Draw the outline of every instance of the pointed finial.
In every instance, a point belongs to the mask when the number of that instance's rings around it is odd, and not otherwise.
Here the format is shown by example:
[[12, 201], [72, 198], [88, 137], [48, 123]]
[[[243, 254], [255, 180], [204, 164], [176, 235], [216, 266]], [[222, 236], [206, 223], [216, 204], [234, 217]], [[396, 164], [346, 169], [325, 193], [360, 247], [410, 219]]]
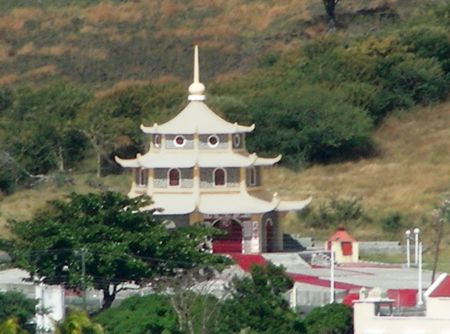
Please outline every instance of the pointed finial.
[[198, 51], [198, 47], [196, 44], [194, 51], [194, 67], [193, 82], [189, 87], [189, 91], [190, 95], [188, 96], [188, 100], [191, 101], [201, 101], [205, 100], [205, 96], [204, 94], [205, 90], [205, 86], [200, 82], [199, 75], [199, 68]]

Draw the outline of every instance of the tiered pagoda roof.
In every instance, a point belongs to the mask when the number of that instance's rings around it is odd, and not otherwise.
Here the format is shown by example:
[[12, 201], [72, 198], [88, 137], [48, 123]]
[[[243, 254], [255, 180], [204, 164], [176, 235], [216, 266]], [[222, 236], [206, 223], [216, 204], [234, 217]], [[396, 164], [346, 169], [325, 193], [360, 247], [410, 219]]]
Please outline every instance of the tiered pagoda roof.
[[[135, 159], [121, 159], [116, 156], [116, 160], [122, 167], [151, 169], [160, 168], [209, 168], [232, 167], [272, 166], [281, 159], [281, 155], [273, 158], [262, 158], [247, 152], [244, 147], [237, 149], [200, 149], [198, 145], [199, 135], [217, 135], [246, 133], [254, 131], [255, 125], [245, 126], [228, 122], [216, 114], [204, 103], [205, 97], [204, 93], [205, 87], [199, 80], [198, 51], [196, 46], [194, 62], [194, 80], [189, 89], [189, 103], [175, 118], [161, 125], [145, 126], [141, 125], [142, 131], [147, 134], [156, 135], [193, 135], [195, 143], [191, 149], [172, 149], [151, 147], [149, 151], [143, 155], [138, 154]], [[157, 209], [157, 214], [166, 215], [174, 215], [189, 214], [196, 211], [208, 215], [237, 214], [253, 214], [274, 211], [284, 211], [301, 210], [310, 203], [311, 198], [301, 201], [281, 201], [276, 194], [269, 196], [256, 189], [247, 189], [245, 182], [241, 180], [240, 185], [235, 187], [225, 187], [200, 189], [198, 184], [194, 184], [192, 188], [150, 188], [149, 193], [154, 203], [146, 209]]]

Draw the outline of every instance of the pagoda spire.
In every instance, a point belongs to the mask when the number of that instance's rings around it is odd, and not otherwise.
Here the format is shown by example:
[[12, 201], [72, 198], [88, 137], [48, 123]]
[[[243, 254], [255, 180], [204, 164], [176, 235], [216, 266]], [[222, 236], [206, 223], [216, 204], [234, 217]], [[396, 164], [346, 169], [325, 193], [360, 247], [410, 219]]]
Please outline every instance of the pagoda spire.
[[198, 46], [196, 45], [194, 49], [194, 65], [193, 82], [189, 87], [189, 93], [188, 100], [191, 101], [204, 101], [205, 99], [205, 94], [204, 96], [205, 89], [205, 85], [200, 82], [199, 67]]

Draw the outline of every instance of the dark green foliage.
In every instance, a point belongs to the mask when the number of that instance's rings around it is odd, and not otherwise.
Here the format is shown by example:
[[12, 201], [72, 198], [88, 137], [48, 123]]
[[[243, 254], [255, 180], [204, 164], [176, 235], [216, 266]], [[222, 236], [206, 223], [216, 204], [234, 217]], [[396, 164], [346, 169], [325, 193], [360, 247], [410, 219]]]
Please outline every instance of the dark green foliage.
[[36, 301], [32, 299], [27, 298], [23, 293], [15, 291], [10, 291], [6, 292], [0, 292], [0, 323], [1, 323], [9, 318], [17, 318], [20, 326], [25, 328], [25, 324], [34, 316], [35, 310]]
[[132, 199], [118, 193], [106, 192], [107, 193], [81, 195], [73, 193], [65, 200], [58, 200], [50, 202], [47, 208], [35, 215], [33, 219], [27, 221], [13, 222], [10, 227], [15, 237], [11, 251], [17, 265], [41, 277], [45, 277], [44, 281], [49, 284], [64, 284], [68, 287], [81, 287], [81, 257], [83, 248], [86, 261], [86, 276], [89, 284], [97, 289], [103, 290], [104, 298], [103, 308], [108, 308], [114, 299], [121, 283], [129, 281], [141, 282], [159, 275], [172, 275], [176, 270], [192, 268], [200, 264], [212, 265], [222, 262], [222, 258], [201, 252], [199, 248], [206, 236], [211, 235], [214, 231], [198, 226], [181, 228], [173, 231], [166, 229], [164, 225], [153, 217], [152, 211], [140, 211], [151, 203], [148, 198], [140, 197]]
[[412, 27], [413, 28], [401, 31], [401, 40], [404, 45], [406, 45], [409, 51], [414, 53], [423, 58], [433, 58], [437, 60], [446, 74], [450, 74], [450, 38], [447, 30], [441, 27], [426, 25], [422, 26]]
[[352, 308], [342, 304], [329, 304], [322, 307], [318, 307], [314, 309], [306, 316], [304, 320], [307, 330], [307, 334], [352, 334], [353, 332]]
[[5, 110], [11, 106], [13, 102], [13, 93], [11, 89], [7, 88], [0, 88], [0, 114]]
[[387, 215], [380, 220], [380, 223], [382, 228], [384, 232], [393, 233], [395, 233], [399, 231], [402, 226], [402, 222], [403, 218], [401, 214], [398, 212], [392, 212]]
[[232, 298], [225, 300], [222, 306], [221, 313], [222, 317], [217, 326], [216, 333], [238, 333], [242, 330], [246, 329], [256, 333], [278, 333], [282, 334], [295, 333], [305, 333], [303, 324], [295, 313], [291, 311], [286, 300], [281, 295], [293, 286], [293, 284], [290, 278], [286, 276], [283, 268], [270, 263], [265, 267], [257, 266], [251, 267], [251, 277], [245, 277], [241, 279], [236, 278], [233, 282], [233, 289]]
[[364, 213], [360, 199], [350, 198], [352, 199], [340, 199], [334, 198], [326, 203], [320, 203], [317, 208], [312, 208], [301, 214], [304, 218], [306, 224], [311, 227], [316, 228], [325, 228], [336, 227], [340, 224], [347, 225], [351, 224], [353, 225], [358, 223], [367, 218]]
[[143, 297], [139, 296], [134, 296], [125, 300], [117, 307], [105, 311], [96, 317], [95, 320], [102, 324], [106, 331], [111, 334], [121, 334], [125, 333], [134, 334], [152, 333], [171, 334], [179, 334], [177, 317], [170, 303], [168, 296], [154, 294]]
[[[79, 138], [80, 134], [73, 131], [73, 122], [82, 106], [91, 98], [91, 94], [83, 88], [73, 84], [64, 82], [56, 82], [35, 91], [26, 89], [18, 92], [14, 103], [7, 111], [4, 127], [8, 151], [20, 165], [30, 173], [46, 173], [52, 169], [57, 167], [62, 170], [83, 158], [83, 152], [86, 146], [86, 142]], [[14, 130], [20, 128], [20, 133]]]

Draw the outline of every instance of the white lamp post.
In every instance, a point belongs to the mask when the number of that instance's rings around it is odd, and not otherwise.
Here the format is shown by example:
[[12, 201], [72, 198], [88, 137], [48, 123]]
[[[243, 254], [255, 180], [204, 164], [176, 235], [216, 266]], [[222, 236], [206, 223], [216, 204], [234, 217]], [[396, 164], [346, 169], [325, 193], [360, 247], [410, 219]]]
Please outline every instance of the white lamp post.
[[405, 234], [406, 238], [406, 250], [407, 264], [407, 268], [410, 268], [410, 238], [411, 232], [410, 230], [406, 230]]
[[413, 230], [415, 238], [415, 264], [416, 266], [418, 265], [419, 243], [419, 237], [420, 229], [418, 228], [416, 228]]
[[418, 246], [418, 296], [417, 305], [419, 306], [423, 305], [422, 286], [422, 242], [420, 242]]
[[335, 291], [334, 293], [335, 287], [334, 269], [335, 261], [335, 255], [333, 250], [331, 248], [331, 259], [330, 278], [330, 303], [334, 303], [335, 299]]

